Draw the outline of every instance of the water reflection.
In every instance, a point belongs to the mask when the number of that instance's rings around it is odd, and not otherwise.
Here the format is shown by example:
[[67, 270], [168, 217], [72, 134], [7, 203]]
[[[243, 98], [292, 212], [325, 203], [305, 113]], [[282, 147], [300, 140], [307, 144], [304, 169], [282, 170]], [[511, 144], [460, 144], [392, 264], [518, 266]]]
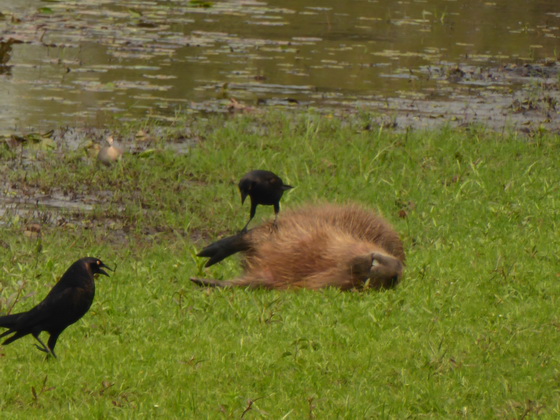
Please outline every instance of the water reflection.
[[273, 104], [324, 107], [360, 107], [376, 110], [417, 112], [401, 101], [431, 101], [425, 106], [415, 106], [424, 113], [432, 107], [435, 114], [486, 98], [490, 100], [489, 109], [511, 106], [513, 93], [522, 91], [528, 82], [517, 69], [524, 63], [548, 63], [542, 82], [556, 87], [546, 91], [558, 97], [558, 67], [555, 63], [560, 32], [560, 3], [556, 0], [494, 2], [438, 0], [434, 1], [350, 0], [323, 0], [317, 8], [317, 2], [298, 0], [188, 2], [182, 1], [129, 1], [115, 2], [104, 0], [45, 2], [0, 0], [0, 133], [50, 128], [62, 125], [100, 125], [111, 119], [130, 120], [149, 115], [159, 118], [171, 118], [179, 107], [224, 112], [231, 97], [250, 105]]

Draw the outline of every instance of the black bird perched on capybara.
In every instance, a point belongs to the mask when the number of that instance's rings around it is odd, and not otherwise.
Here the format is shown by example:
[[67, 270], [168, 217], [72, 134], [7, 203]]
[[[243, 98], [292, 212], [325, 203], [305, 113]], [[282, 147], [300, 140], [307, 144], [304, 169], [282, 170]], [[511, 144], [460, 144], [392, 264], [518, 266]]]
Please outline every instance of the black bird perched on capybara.
[[248, 195], [251, 201], [250, 216], [249, 220], [242, 230], [244, 232], [255, 215], [257, 206], [260, 205], [270, 205], [274, 206], [275, 217], [277, 217], [280, 210], [280, 201], [285, 191], [294, 187], [284, 184], [281, 178], [272, 172], [264, 170], [254, 170], [244, 175], [238, 184], [241, 195], [242, 203], [243, 204]]
[[237, 252], [244, 252], [244, 274], [239, 278], [229, 281], [191, 278], [197, 285], [219, 287], [242, 286], [256, 288], [280, 289], [297, 288], [317, 289], [331, 286], [342, 290], [371, 288], [378, 289], [395, 287], [401, 279], [404, 267], [405, 255], [402, 242], [398, 234], [388, 222], [376, 213], [356, 204], [343, 205], [323, 204], [285, 211], [277, 223], [270, 221], [246, 232], [225, 238], [206, 247], [198, 255], [210, 258], [207, 265], [211, 265]]
[[[35, 346], [40, 350], [56, 357], [54, 350], [58, 337], [67, 327], [80, 319], [89, 309], [93, 301], [95, 293], [94, 274], [108, 275], [102, 268], [112, 270], [97, 258], [87, 257], [79, 260], [72, 264], [42, 302], [28, 311], [0, 317], [0, 326], [9, 329], [0, 335], [2, 337], [13, 334], [1, 344], [6, 345], [29, 334], [33, 335], [42, 346]], [[43, 342], [39, 336], [42, 331], [47, 331], [50, 335], [47, 346]]]

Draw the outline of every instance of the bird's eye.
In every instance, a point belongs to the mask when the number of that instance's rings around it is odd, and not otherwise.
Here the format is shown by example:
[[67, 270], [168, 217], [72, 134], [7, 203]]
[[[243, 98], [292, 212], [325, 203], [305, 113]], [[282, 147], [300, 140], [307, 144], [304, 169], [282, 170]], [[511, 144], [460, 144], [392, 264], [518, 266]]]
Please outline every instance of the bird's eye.
[[97, 265], [101, 265], [101, 261], [99, 260], [97, 260]]

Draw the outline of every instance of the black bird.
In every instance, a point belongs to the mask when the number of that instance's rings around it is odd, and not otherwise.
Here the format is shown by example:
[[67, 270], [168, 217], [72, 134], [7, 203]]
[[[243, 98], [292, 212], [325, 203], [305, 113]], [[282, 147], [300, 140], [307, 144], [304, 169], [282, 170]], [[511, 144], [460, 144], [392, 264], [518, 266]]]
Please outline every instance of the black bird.
[[[8, 328], [0, 337], [14, 333], [1, 344], [6, 345], [29, 334], [33, 335], [42, 346], [36, 345], [38, 349], [55, 357], [54, 348], [59, 336], [67, 327], [80, 319], [89, 309], [93, 301], [95, 292], [94, 274], [108, 275], [102, 268], [112, 270], [97, 258], [87, 257], [79, 260], [72, 264], [42, 302], [29, 311], [0, 317], [0, 327]], [[43, 330], [50, 334], [48, 345], [44, 344], [39, 335]]]
[[241, 232], [245, 232], [250, 222], [255, 215], [257, 205], [273, 205], [276, 219], [280, 210], [280, 200], [284, 192], [294, 187], [284, 184], [281, 178], [272, 172], [264, 170], [254, 170], [243, 176], [239, 183], [239, 188], [241, 195], [242, 205], [248, 195], [251, 200], [250, 216], [249, 220]]
[[242, 231], [236, 234], [217, 241], [207, 246], [198, 253], [197, 256], [202, 257], [207, 257], [210, 259], [206, 262], [205, 267], [209, 267], [238, 252], [247, 251], [250, 247], [251, 243], [248, 239], [247, 231]]

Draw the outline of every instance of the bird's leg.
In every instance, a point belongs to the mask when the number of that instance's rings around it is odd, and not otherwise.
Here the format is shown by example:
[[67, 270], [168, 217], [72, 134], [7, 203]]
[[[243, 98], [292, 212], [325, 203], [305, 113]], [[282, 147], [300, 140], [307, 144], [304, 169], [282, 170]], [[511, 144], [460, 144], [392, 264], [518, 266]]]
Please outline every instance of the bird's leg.
[[256, 213], [256, 209], [258, 204], [254, 201], [252, 195], [251, 197], [251, 202], [250, 217], [247, 223], [239, 233], [246, 233], [247, 231], [248, 226], [254, 217]]
[[249, 220], [239, 233], [242, 234], [246, 233], [247, 231], [248, 226], [251, 221], [251, 219], [249, 219]]
[[57, 358], [55, 354], [47, 349], [41, 347], [37, 345], [35, 345], [36, 348], [41, 351], [47, 353], [46, 356], [45, 360], [49, 360], [51, 358], [51, 354], [55, 359]]
[[278, 216], [280, 209], [279, 203], [275, 204], [274, 203], [274, 208], [275, 218], [273, 224], [273, 229], [277, 230], [277, 222]]
[[35, 343], [35, 347], [39, 350], [43, 352], [48, 353], [48, 350], [47, 349], [36, 344]]
[[241, 231], [239, 232], [242, 233], [246, 233], [247, 231], [247, 229], [251, 221], [254, 217], [256, 213], [256, 210], [257, 204], [253, 202], [253, 201], [251, 197], [251, 202], [250, 217], [248, 221]]
[[46, 345], [45, 344], [40, 338], [38, 334], [33, 334], [34, 338], [42, 345], [40, 346], [36, 344], [35, 345], [38, 350], [48, 353], [49, 352]]
[[48, 343], [48, 349], [49, 349], [51, 354], [56, 358], [56, 356], [54, 352], [54, 349], [58, 338], [60, 334], [60, 332], [56, 333], [51, 333], [47, 345]]
[[40, 338], [38, 334], [33, 334], [33, 335], [38, 342], [43, 346], [41, 348], [39, 345], [35, 344], [36, 348], [41, 351], [51, 355], [55, 358], [56, 358], [56, 356], [52, 350], [47, 346], [45, 344]]
[[49, 356], [53, 356], [56, 360], [57, 357], [54, 352], [50, 349], [41, 347], [40, 346], [35, 344], [35, 347], [39, 350], [43, 352], [47, 353], [47, 358], [48, 360]]
[[252, 195], [251, 198], [251, 202], [250, 217], [249, 221], [253, 219], [256, 214], [256, 210], [258, 203], [257, 203], [254, 201]]

